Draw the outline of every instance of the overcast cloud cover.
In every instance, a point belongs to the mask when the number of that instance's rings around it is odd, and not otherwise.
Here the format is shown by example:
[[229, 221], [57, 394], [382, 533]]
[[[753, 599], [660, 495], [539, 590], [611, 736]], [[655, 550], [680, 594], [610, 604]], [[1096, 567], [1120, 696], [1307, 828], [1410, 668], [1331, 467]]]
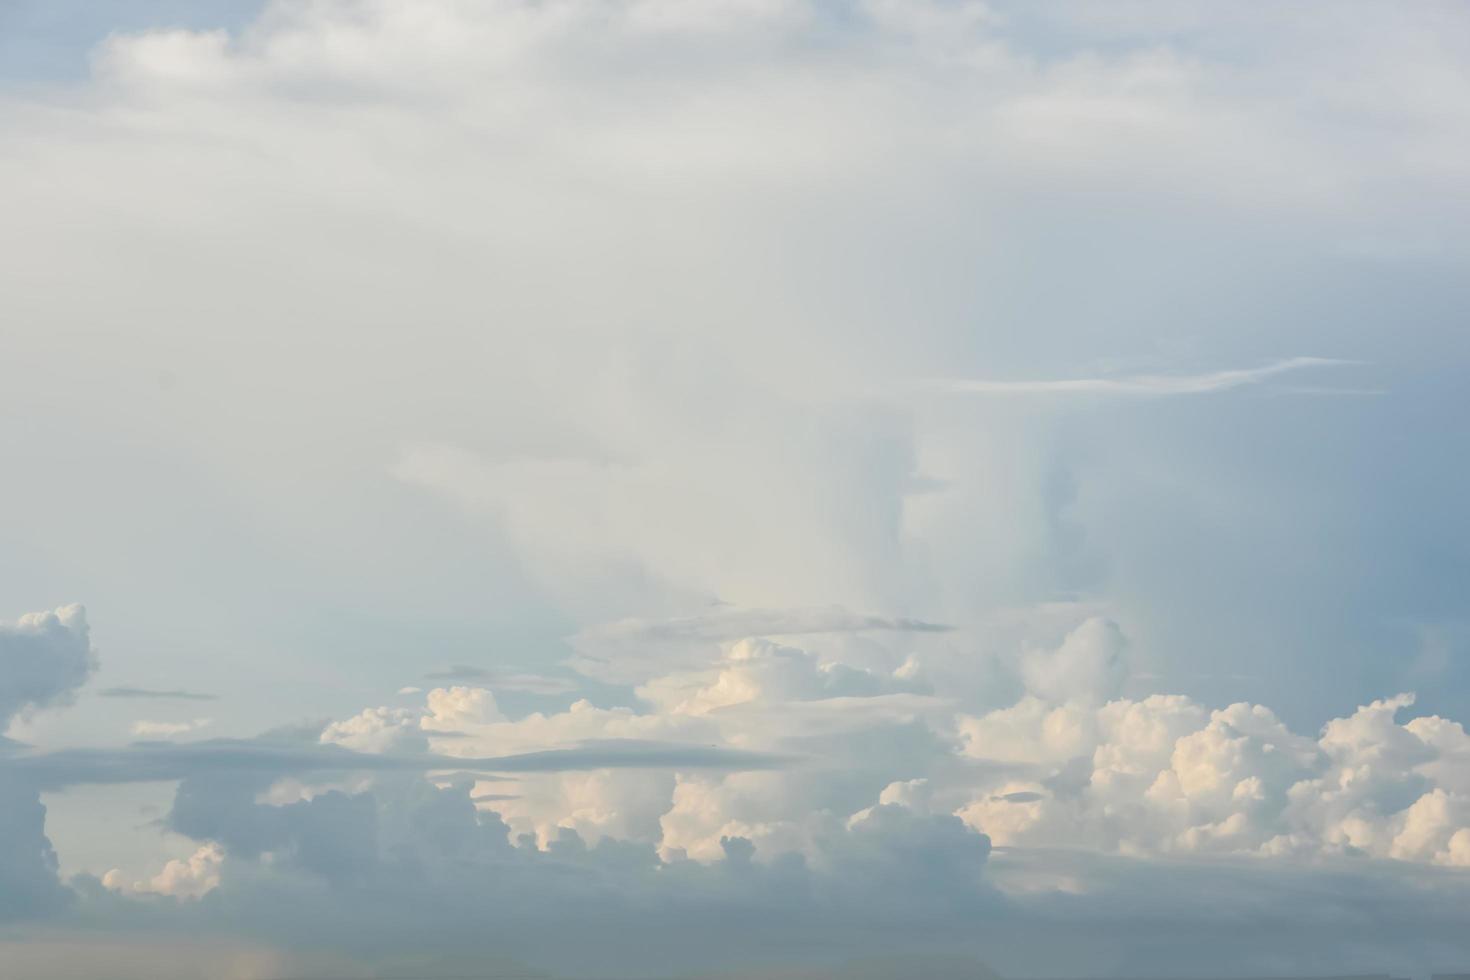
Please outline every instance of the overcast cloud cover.
[[969, 976], [1230, 975], [1470, 969], [1470, 551], [1466, 301], [1470, 298], [1470, 11], [1458, 3], [965, 2], [961, 0], [305, 0], [262, 4], [16, 0], [0, 16], [0, 960], [27, 977], [536, 976]]

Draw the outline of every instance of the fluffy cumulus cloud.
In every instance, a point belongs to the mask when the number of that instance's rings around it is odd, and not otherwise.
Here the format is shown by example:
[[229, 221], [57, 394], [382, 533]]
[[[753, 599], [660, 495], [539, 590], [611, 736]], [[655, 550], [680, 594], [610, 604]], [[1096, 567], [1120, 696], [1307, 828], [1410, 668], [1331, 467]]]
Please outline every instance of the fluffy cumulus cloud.
[[[698, 635], [615, 708], [580, 699], [559, 710], [506, 713], [491, 688], [436, 687], [403, 704], [236, 743], [216, 742], [208, 755], [154, 741], [114, 755], [22, 752], [6, 765], [7, 918], [57, 914], [61, 924], [125, 918], [159, 935], [239, 929], [273, 942], [354, 956], [401, 955], [429, 929], [451, 959], [483, 948], [579, 974], [613, 951], [632, 969], [741, 962], [740, 942], [709, 924], [734, 913], [777, 959], [806, 947], [868, 949], [866, 934], [898, 929], [918, 949], [961, 948], [1012, 968], [1073, 962], [1069, 945], [1043, 956], [1010, 944], [1053, 923], [1090, 937], [1100, 908], [1119, 901], [1143, 922], [1205, 930], [1215, 907], [1161, 909], [1145, 890], [1153, 867], [1169, 867], [1189, 888], [1224, 889], [1226, 902], [1263, 902], [1288, 922], [1304, 914], [1279, 887], [1284, 873], [1308, 889], [1329, 890], [1334, 875], [1388, 893], [1394, 918], [1465, 892], [1458, 869], [1470, 863], [1470, 737], [1455, 720], [1413, 712], [1413, 695], [1375, 701], [1302, 736], [1260, 704], [1212, 708], [1184, 695], [1119, 696], [1130, 680], [1127, 634], [1082, 606], [1049, 645], [1029, 641], [1006, 660], [1018, 692], [1013, 703], [985, 709], [983, 696], [936, 696], [929, 675], [944, 676], [956, 637], [944, 632], [897, 632], [853, 647], [849, 632], [736, 638], [699, 670], [687, 666], [710, 641]], [[175, 796], [161, 825], [192, 848], [140, 876], [116, 869], [63, 882], [45, 830], [40, 785], [176, 779]], [[1359, 935], [1352, 955], [1394, 956], [1409, 933], [1457, 950], [1440, 917], [1430, 915], [1411, 929]], [[1116, 928], [1085, 943], [1131, 965], [1155, 940]], [[1300, 928], [1327, 939], [1362, 912], [1326, 897]], [[1232, 959], [1246, 966], [1295, 961], [1290, 947]], [[671, 747], [730, 752], [734, 764], [705, 764]], [[680, 937], [648, 956], [648, 922]], [[606, 746], [665, 745], [661, 757], [627, 757]], [[550, 921], [579, 922], [578, 943], [548, 931]]]
[[734, 641], [708, 669], [649, 678], [632, 707], [603, 709], [581, 700], [563, 712], [506, 718], [487, 689], [432, 689], [421, 708], [378, 708], [328, 727], [321, 738], [372, 752], [435, 747], [450, 757], [469, 758], [605, 739], [656, 738], [782, 753], [792, 764], [767, 771], [699, 773], [613, 772], [531, 774], [476, 784], [482, 807], [544, 844], [568, 829], [593, 842], [606, 837], [655, 845], [666, 860], [724, 861], [731, 837], [749, 842], [754, 858], [770, 862], [790, 853], [821, 862], [821, 842], [836, 823], [851, 829], [882, 806], [954, 817], [999, 845], [1087, 849], [1122, 855], [1231, 854], [1249, 858], [1362, 856], [1453, 866], [1466, 861], [1470, 738], [1458, 722], [1434, 716], [1398, 720], [1414, 703], [1410, 694], [1371, 703], [1309, 735], [1292, 732], [1267, 706], [1238, 703], [1215, 709], [1184, 696], [1157, 694], [1135, 699], [1114, 696], [1125, 675], [1125, 638], [1115, 623], [1089, 616], [1051, 649], [1029, 648], [1019, 657], [1019, 676], [1028, 689], [1014, 704], [975, 714], [963, 703], [915, 691], [903, 668], [915, 660], [900, 647], [889, 651], [891, 670], [878, 672], [757, 637]]
[[194, 899], [201, 897], [219, 885], [219, 869], [223, 859], [223, 851], [219, 844], [202, 845], [185, 860], [174, 859], [168, 862], [159, 873], [144, 881], [128, 883], [120, 871], [114, 869], [106, 873], [101, 880], [104, 887], [119, 891], [136, 893], [140, 892]]
[[[280, 732], [194, 757], [170, 748], [161, 771], [130, 757], [23, 752], [6, 765], [7, 915], [137, 916], [162, 931], [240, 923], [278, 943], [323, 945], [355, 956], [411, 947], [431, 928], [449, 950], [471, 950], [492, 935], [495, 948], [578, 972], [645, 920], [689, 929], [667, 962], [738, 962], [738, 950], [703, 924], [720, 910], [737, 910], [776, 952], [808, 942], [849, 944], [878, 923], [936, 941], [1034, 928], [1052, 916], [1087, 927], [1087, 903], [1120, 894], [1141, 903], [1118, 865], [1090, 864], [1087, 854], [1148, 866], [1159, 861], [1228, 860], [1267, 896], [1283, 862], [1306, 882], [1354, 867], [1382, 876], [1401, 901], [1460, 889], [1458, 877], [1423, 892], [1394, 867], [1453, 870], [1470, 864], [1470, 735], [1454, 720], [1412, 713], [1412, 695], [1372, 702], [1308, 735], [1294, 732], [1265, 706], [1239, 703], [1213, 709], [1183, 695], [1119, 696], [1130, 679], [1127, 634], [1082, 606], [1050, 645], [1033, 640], [1009, 658], [1017, 700], [988, 710], [974, 696], [936, 696], [929, 673], [943, 674], [950, 633], [901, 631], [854, 647], [838, 623], [832, 632], [723, 640], [717, 657], [698, 670], [688, 663], [710, 640], [696, 635], [614, 708], [579, 700], [558, 711], [507, 714], [490, 688], [453, 685], [420, 692], [417, 704], [374, 707], [319, 727]], [[178, 785], [163, 826], [194, 849], [139, 877], [118, 870], [62, 881], [37, 792], [43, 784], [170, 778]], [[625, 744], [728, 751], [764, 764], [703, 766], [679, 756], [620, 757], [591, 749]], [[558, 950], [543, 921], [554, 908], [597, 919], [574, 951]], [[80, 613], [24, 619], [54, 630]], [[473, 909], [497, 909], [489, 934]], [[563, 766], [546, 753], [582, 752]], [[601, 900], [616, 901], [617, 913], [592, 911]]]
[[1464, 804], [1451, 771], [1465, 751], [1465, 731], [1459, 723], [1432, 716], [1399, 723], [1394, 716], [1414, 703], [1411, 695], [1375, 702], [1331, 723], [1315, 738], [1291, 732], [1264, 706], [1241, 703], [1211, 711], [1185, 697], [1157, 695], [1137, 701], [1117, 700], [1099, 706], [1035, 702], [960, 721], [966, 756], [1019, 764], [993, 792], [969, 803], [960, 814], [1003, 844], [1061, 846], [1077, 842], [1125, 854], [1220, 852], [1261, 857], [1360, 855], [1452, 865], [1462, 861], [1452, 845]]
[[[1391, 893], [1395, 917], [1466, 888], [1455, 870], [1470, 861], [1470, 737], [1456, 721], [1412, 713], [1411, 695], [1370, 703], [1308, 735], [1294, 732], [1264, 706], [1239, 703], [1213, 709], [1183, 695], [1110, 696], [1126, 678], [1127, 640], [1116, 624], [1083, 613], [1052, 647], [1023, 648], [1013, 668], [1026, 689], [1013, 704], [988, 710], [914, 690], [912, 640], [866, 650], [864, 666], [759, 636], [730, 642], [707, 668], [650, 677], [623, 708], [578, 701], [559, 711], [508, 716], [486, 687], [431, 688], [416, 706], [371, 708], [321, 728], [314, 740], [373, 758], [432, 759], [422, 768], [374, 772], [362, 761], [288, 774], [269, 762], [217, 763], [184, 776], [165, 822], [197, 848], [139, 879], [112, 870], [98, 882], [73, 881], [90, 916], [127, 901], [160, 928], [240, 920], [286, 944], [311, 942], [361, 955], [406, 946], [429, 928], [449, 950], [471, 949], [491, 935], [496, 949], [576, 972], [610, 948], [644, 967], [652, 961], [619, 945], [643, 934], [642, 919], [686, 931], [662, 953], [665, 963], [738, 963], [738, 944], [710, 930], [708, 917], [734, 913], [777, 954], [814, 941], [864, 949], [863, 930], [900, 928], [917, 941], [960, 944], [1005, 965], [1036, 963], [1004, 940], [1053, 922], [1088, 934], [1100, 907], [1121, 900], [1151, 923], [1166, 915], [1138, 892], [1151, 867], [1172, 867], [1185, 888], [1225, 889], [1225, 902], [1267, 902], [1272, 914], [1330, 934], [1330, 921], [1284, 904], [1283, 873], [1316, 890], [1338, 876]], [[664, 764], [609, 767], [594, 760], [569, 771], [473, 772], [485, 759], [629, 739], [763, 751], [785, 762], [763, 770], [708, 770]], [[588, 926], [573, 949], [557, 949], [544, 920], [553, 908]], [[1218, 909], [1184, 905], [1167, 914], [1196, 930]], [[1126, 965], [1148, 942], [1095, 941]], [[1456, 948], [1432, 918], [1415, 932]], [[1379, 937], [1370, 955], [1389, 955], [1395, 940]], [[1075, 672], [1097, 684], [1058, 684]], [[471, 910], [495, 909], [490, 927]], [[1360, 911], [1332, 906], [1345, 923]], [[1043, 962], [1069, 963], [1063, 950]]]
[[[322, 972], [659, 974], [719, 970], [819, 977], [832, 949], [935, 975], [1100, 973], [1431, 970], [1470, 960], [1470, 742], [1462, 723], [1465, 462], [1424, 435], [1461, 416], [1470, 36], [1462, 9], [1316, 4], [1247, 12], [1212, 4], [1046, 5], [908, 0], [319, 1], [270, 3], [232, 29], [102, 30], [83, 77], [0, 96], [0, 320], [25, 325], [0, 358], [0, 434], [7, 513], [40, 515], [0, 566], [0, 591], [20, 596], [88, 581], [107, 605], [123, 681], [63, 716], [96, 660], [81, 607], [27, 615], [0, 630], [0, 917], [95, 942], [104, 933], [322, 954]], [[156, 851], [67, 865], [90, 794], [158, 786], [170, 798], [141, 822]], [[279, 958], [244, 975], [295, 975]], [[208, 717], [160, 714], [208, 699]]]

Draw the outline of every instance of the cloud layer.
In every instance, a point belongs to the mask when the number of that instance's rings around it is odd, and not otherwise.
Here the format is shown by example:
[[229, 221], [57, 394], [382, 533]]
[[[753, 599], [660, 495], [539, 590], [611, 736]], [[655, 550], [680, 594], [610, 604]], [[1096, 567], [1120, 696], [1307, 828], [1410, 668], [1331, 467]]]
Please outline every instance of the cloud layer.
[[[1212, 710], [1182, 695], [1116, 696], [1128, 679], [1128, 641], [1115, 624], [1081, 613], [1055, 646], [1028, 648], [1013, 667], [1024, 692], [1014, 704], [979, 712], [966, 697], [935, 697], [926, 659], [943, 665], [939, 647], [862, 648], [867, 664], [755, 636], [732, 642], [706, 667], [647, 677], [631, 707], [600, 708], [581, 700], [563, 711], [508, 717], [486, 687], [430, 689], [419, 707], [374, 707], [321, 728], [271, 734], [247, 742], [145, 743], [121, 751], [80, 750], [12, 755], [2, 767], [19, 855], [7, 872], [10, 918], [65, 913], [58, 923], [128, 922], [164, 938], [185, 930], [239, 932], [361, 959], [422, 950], [426, 935], [454, 963], [482, 948], [579, 973], [614, 955], [631, 969], [706, 969], [751, 962], [739, 952], [758, 939], [777, 965], [805, 946], [867, 950], [871, 932], [897, 933], [917, 957], [960, 948], [1012, 969], [1156, 962], [1162, 922], [1195, 935], [1193, 947], [1246, 970], [1305, 963], [1300, 942], [1240, 948], [1210, 923], [1237, 904], [1341, 949], [1312, 963], [1401, 963], [1406, 939], [1431, 942], [1436, 955], [1458, 955], [1457, 934], [1433, 903], [1459, 901], [1470, 856], [1470, 738], [1459, 723], [1430, 715], [1399, 721], [1414, 701], [1409, 695], [1372, 703], [1308, 736], [1294, 733], [1263, 706], [1240, 703]], [[131, 780], [178, 782], [164, 827], [193, 843], [188, 853], [139, 878], [115, 870], [62, 883], [43, 831], [37, 789]], [[1396, 924], [1354, 934], [1364, 909], [1334, 894], [1339, 887], [1374, 891], [1372, 913]], [[1042, 954], [1019, 940], [1057, 927], [1078, 937]], [[1198, 906], [1177, 903], [1198, 888], [1214, 897]], [[1147, 892], [1155, 874], [1170, 875], [1164, 896]], [[915, 633], [919, 643], [946, 644], [947, 633]], [[550, 923], [575, 923], [571, 947]], [[717, 924], [732, 914], [745, 923], [738, 935]], [[667, 939], [650, 959], [651, 928]]]

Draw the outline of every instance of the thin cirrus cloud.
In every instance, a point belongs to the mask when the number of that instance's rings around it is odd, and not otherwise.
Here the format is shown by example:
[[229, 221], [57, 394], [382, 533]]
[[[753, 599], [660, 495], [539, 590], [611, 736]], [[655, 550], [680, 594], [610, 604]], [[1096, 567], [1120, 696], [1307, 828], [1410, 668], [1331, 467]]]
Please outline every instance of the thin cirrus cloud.
[[668, 667], [680, 661], [687, 668], [698, 668], [708, 646], [752, 638], [852, 634], [936, 635], [951, 632], [951, 625], [914, 618], [884, 616], [855, 612], [840, 606], [777, 608], [746, 608], [721, 604], [701, 614], [662, 619], [631, 617], [586, 628], [569, 638], [575, 652], [566, 665], [587, 677], [614, 683], [636, 683], [647, 678], [649, 671]]
[[880, 616], [853, 612], [841, 607], [776, 609], [738, 608], [726, 606], [704, 614], [660, 620], [629, 618], [586, 629], [576, 638], [581, 641], [652, 642], [686, 642], [692, 640], [718, 641], [749, 637], [832, 633], [883, 632], [943, 633], [953, 629], [949, 625], [911, 618]]
[[118, 699], [211, 701], [218, 700], [217, 695], [180, 689], [151, 689], [127, 686], [118, 686], [103, 689], [97, 692], [99, 697]]
[[[1274, 377], [1307, 369], [1352, 365], [1360, 362], [1341, 359], [1317, 357], [1292, 357], [1271, 362], [1255, 368], [1233, 369], [1182, 375], [1141, 374], [1114, 378], [1084, 378], [1006, 381], [978, 379], [937, 379], [925, 383], [928, 387], [952, 393], [1002, 396], [1013, 395], [1061, 395], [1084, 394], [1118, 396], [1168, 396], [1209, 394], [1258, 385]], [[1340, 389], [1331, 393], [1380, 393], [1376, 390]], [[1327, 393], [1328, 389], [1314, 389], [1313, 393]]]
[[[423, 674], [424, 680], [452, 683], [478, 683], [493, 686], [498, 690], [523, 692], [535, 694], [552, 695], [569, 693], [577, 689], [576, 683], [568, 678], [528, 672], [515, 673], [501, 672], [464, 664], [455, 664], [448, 667]], [[410, 686], [399, 690], [400, 694], [419, 693], [419, 688]]]

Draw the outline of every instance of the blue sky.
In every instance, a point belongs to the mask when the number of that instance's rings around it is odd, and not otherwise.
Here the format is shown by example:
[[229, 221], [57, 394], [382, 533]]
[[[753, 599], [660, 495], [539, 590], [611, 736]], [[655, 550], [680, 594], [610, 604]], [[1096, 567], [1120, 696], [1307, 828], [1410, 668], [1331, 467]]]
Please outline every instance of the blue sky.
[[10, 84], [45, 83], [86, 78], [91, 51], [110, 35], [161, 28], [208, 29], [240, 29], [254, 19], [263, 5], [257, 0], [211, 0], [187, 2], [180, 0], [130, 0], [124, 3], [99, 5], [78, 0], [14, 0], [0, 9], [0, 73]]
[[[89, 955], [182, 975], [366, 975], [370, 961], [618, 976], [828, 969], [886, 927], [910, 958], [974, 957], [1011, 976], [1199, 970], [1202, 955], [1236, 973], [1442, 969], [1470, 960], [1454, 915], [1470, 860], [1467, 568], [1465, 192], [1470, 143], [1464, 12], [1453, 4], [1056, 4], [771, 0], [407, 4], [337, 1], [307, 4], [11, 4], [0, 15], [0, 459], [0, 718], [8, 727], [0, 791], [21, 843], [0, 860], [0, 945], [61, 977]], [[1246, 951], [1188, 893], [1231, 895], [1258, 941]], [[591, 890], [629, 917], [600, 923], [581, 905], [560, 933], [534, 917]], [[757, 963], [709, 920], [745, 921], [771, 952]], [[1344, 890], [1380, 890], [1391, 907], [1369, 930]]]

